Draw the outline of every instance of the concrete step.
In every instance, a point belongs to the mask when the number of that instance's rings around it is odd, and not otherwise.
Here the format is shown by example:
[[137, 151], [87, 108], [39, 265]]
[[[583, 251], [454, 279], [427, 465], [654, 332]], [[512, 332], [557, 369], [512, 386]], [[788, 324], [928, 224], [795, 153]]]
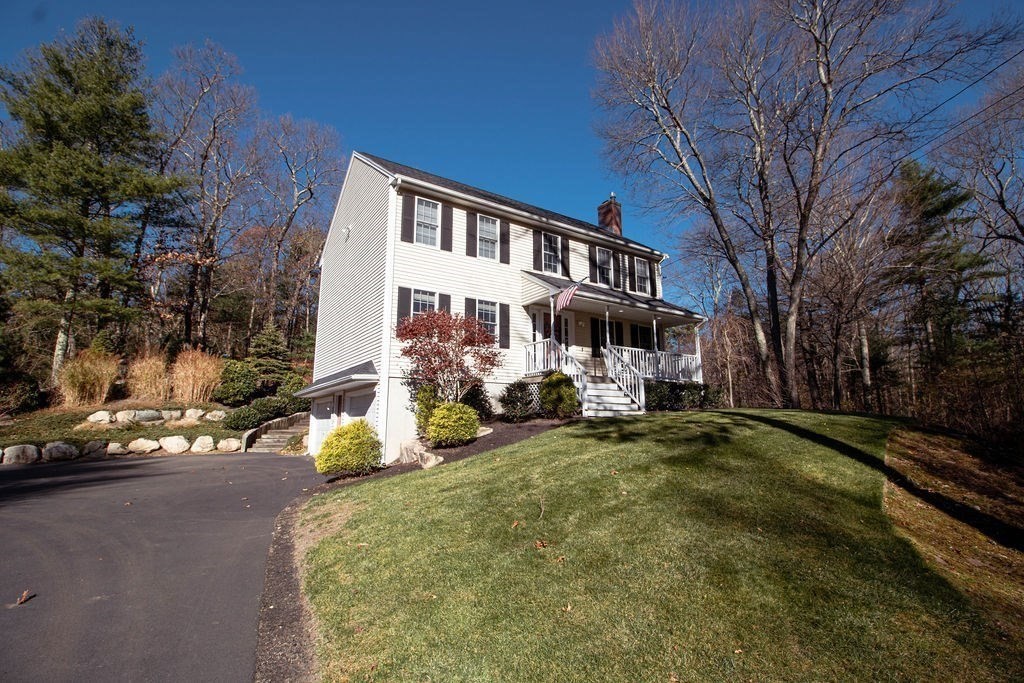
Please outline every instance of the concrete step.
[[587, 405], [606, 404], [628, 404], [632, 403], [632, 399], [629, 397], [620, 393], [619, 395], [597, 396], [587, 396]]
[[623, 417], [644, 414], [640, 410], [633, 408], [629, 410], [610, 410], [604, 409], [592, 410], [588, 410], [588, 416], [593, 417]]

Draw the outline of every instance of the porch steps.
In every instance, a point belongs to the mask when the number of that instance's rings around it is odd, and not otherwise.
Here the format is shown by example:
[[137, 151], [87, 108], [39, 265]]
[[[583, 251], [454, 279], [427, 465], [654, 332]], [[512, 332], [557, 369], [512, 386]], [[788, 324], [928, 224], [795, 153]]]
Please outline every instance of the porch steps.
[[294, 436], [303, 434], [308, 431], [308, 425], [296, 425], [282, 429], [277, 429], [269, 431], [258, 438], [248, 450], [256, 452], [262, 452], [277, 453], [281, 451]]
[[598, 377], [588, 378], [587, 387], [587, 394], [586, 415], [593, 417], [619, 417], [643, 414], [643, 410], [613, 382], [605, 381], [598, 381]]

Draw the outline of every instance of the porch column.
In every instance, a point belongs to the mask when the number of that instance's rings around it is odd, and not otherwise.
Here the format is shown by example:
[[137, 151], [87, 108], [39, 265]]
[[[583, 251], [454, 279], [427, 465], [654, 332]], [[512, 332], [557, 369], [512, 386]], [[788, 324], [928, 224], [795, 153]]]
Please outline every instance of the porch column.
[[700, 343], [700, 328], [701, 324], [699, 324], [694, 327], [695, 342], [695, 352], [697, 365], [695, 381], [699, 383], [703, 383], [702, 374], [701, 346]]
[[556, 366], [557, 360], [553, 346], [555, 338], [555, 294], [549, 296], [550, 317], [549, 334], [549, 341], [546, 352], [548, 356], [547, 365], [549, 369], [553, 368], [557, 370], [562, 369]]
[[610, 325], [609, 316], [609, 308], [606, 304], [605, 320], [606, 326], [606, 346], [610, 347], [611, 345]]
[[652, 316], [653, 333], [654, 367], [654, 375], [655, 379], [660, 379], [660, 363], [658, 337], [657, 316]]

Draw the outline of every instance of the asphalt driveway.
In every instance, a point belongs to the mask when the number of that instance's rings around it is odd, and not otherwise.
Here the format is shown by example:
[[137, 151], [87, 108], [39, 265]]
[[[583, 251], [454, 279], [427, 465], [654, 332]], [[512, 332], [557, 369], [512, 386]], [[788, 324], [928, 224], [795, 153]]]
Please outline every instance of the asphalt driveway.
[[[0, 468], [0, 681], [251, 681], [254, 672], [258, 614], [268, 550], [277, 514], [304, 489], [322, 482], [310, 458], [254, 454], [154, 458]], [[26, 589], [37, 596], [21, 606], [13, 605]]]

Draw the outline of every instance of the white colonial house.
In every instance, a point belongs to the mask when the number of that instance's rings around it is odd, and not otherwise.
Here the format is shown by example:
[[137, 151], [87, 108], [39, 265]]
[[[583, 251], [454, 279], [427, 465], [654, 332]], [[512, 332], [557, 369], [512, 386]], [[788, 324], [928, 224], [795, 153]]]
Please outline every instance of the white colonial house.
[[[309, 448], [314, 455], [328, 430], [362, 416], [375, 426], [383, 442], [385, 463], [397, 459], [401, 442], [415, 437], [415, 422], [402, 374], [407, 367], [394, 331], [400, 319], [436, 308], [478, 317], [495, 335], [504, 363], [487, 381], [486, 390], [495, 400], [508, 383], [559, 368], [574, 379], [586, 418], [644, 412], [644, 379], [701, 381], [700, 341], [695, 336], [692, 355], [666, 351], [667, 328], [700, 324], [701, 316], [662, 299], [661, 266], [667, 255], [621, 235], [621, 207], [613, 196], [598, 207], [598, 224], [572, 218], [364, 153], [353, 153], [322, 254], [319, 308], [312, 383], [296, 395], [312, 398]], [[568, 306], [554, 315], [556, 297], [574, 283], [582, 281]]]

